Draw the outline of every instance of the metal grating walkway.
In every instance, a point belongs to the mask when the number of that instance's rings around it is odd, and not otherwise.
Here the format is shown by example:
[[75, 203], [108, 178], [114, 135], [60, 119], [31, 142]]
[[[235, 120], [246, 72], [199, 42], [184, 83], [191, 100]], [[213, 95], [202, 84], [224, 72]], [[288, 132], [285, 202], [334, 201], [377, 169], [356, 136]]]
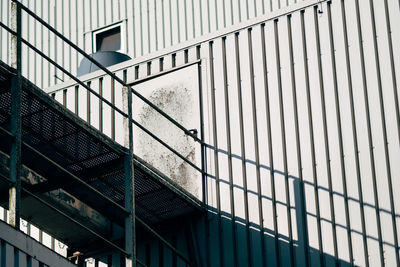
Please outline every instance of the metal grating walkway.
[[[29, 184], [23, 181], [23, 188], [38, 196], [61, 188], [103, 215], [123, 227], [127, 212], [124, 208], [124, 158], [128, 150], [92, 127], [65, 108], [23, 77], [22, 84], [22, 104], [21, 108], [22, 126], [22, 164], [46, 180]], [[136, 215], [149, 225], [158, 224], [168, 220], [194, 213], [202, 210], [202, 203], [170, 180], [158, 172], [139, 158], [134, 157], [134, 175], [135, 187]], [[10, 130], [11, 99], [10, 98], [11, 78], [17, 71], [0, 61], [0, 151], [9, 154], [12, 137]], [[50, 227], [49, 233], [62, 240], [66, 240], [70, 243], [77, 244], [83, 239], [76, 240], [73, 234], [64, 233], [57, 237], [58, 231], [51, 232], [51, 222], [47, 222]], [[22, 217], [28, 218], [34, 214], [26, 209], [22, 209]], [[46, 224], [47, 218], [38, 218], [39, 224]], [[0, 183], [0, 192], [7, 189], [6, 185]], [[0, 199], [1, 203], [6, 203], [7, 199]], [[29, 197], [23, 193], [22, 199]]]

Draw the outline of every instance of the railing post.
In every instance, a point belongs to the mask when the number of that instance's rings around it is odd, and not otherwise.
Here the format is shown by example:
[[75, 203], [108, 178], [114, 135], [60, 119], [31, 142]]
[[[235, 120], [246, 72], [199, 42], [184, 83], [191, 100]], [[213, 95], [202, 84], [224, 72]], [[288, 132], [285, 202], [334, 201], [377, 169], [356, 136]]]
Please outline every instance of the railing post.
[[[207, 180], [206, 173], [206, 148], [204, 142], [204, 127], [203, 102], [202, 81], [202, 63], [201, 61], [197, 64], [198, 78], [199, 93], [200, 121], [200, 128], [201, 150], [201, 166], [202, 174], [201, 172], [202, 180], [202, 200], [204, 207], [207, 203], [207, 183], [206, 178]], [[199, 54], [198, 57], [200, 56]]]
[[10, 156], [10, 178], [13, 183], [9, 190], [9, 224], [17, 229], [19, 229], [20, 224], [20, 206], [21, 184], [20, 178], [21, 156], [21, 80], [22, 76], [21, 71], [22, 71], [21, 50], [22, 41], [21, 36], [21, 8], [19, 4], [15, 2], [11, 2], [11, 29], [17, 33], [17, 35], [11, 35], [11, 66], [16, 69], [17, 73], [12, 77], [11, 82], [11, 132], [14, 137], [11, 147]]
[[136, 238], [135, 211], [135, 199], [134, 176], [133, 153], [133, 135], [132, 114], [132, 91], [130, 87], [123, 87], [123, 100], [124, 112], [128, 114], [128, 118], [124, 118], [124, 134], [125, 146], [130, 149], [125, 157], [125, 208], [130, 211], [130, 215], [125, 219], [125, 249], [129, 254], [126, 260], [126, 266], [136, 267]]

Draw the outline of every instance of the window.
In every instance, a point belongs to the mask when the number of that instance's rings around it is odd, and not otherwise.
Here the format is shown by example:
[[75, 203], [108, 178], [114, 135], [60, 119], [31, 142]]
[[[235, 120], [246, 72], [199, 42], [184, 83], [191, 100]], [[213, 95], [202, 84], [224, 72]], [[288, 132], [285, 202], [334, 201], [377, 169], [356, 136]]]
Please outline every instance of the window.
[[124, 25], [125, 24], [121, 23], [116, 24], [93, 31], [93, 48], [94, 52], [105, 51], [113, 51], [124, 52]]
[[96, 51], [117, 51], [121, 49], [121, 30], [120, 26], [101, 32], [96, 35]]

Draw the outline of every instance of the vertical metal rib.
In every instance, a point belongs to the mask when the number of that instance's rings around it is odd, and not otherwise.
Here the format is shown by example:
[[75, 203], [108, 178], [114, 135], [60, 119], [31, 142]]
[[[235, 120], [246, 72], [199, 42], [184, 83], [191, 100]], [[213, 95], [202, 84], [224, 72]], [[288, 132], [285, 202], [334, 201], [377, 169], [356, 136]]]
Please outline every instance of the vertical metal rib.
[[296, 85], [295, 72], [294, 62], [293, 47], [292, 29], [291, 22], [291, 15], [288, 15], [287, 18], [288, 32], [290, 63], [292, 86], [293, 106], [295, 123], [296, 141], [296, 147], [298, 168], [299, 178], [299, 187], [301, 216], [302, 232], [304, 240], [304, 248], [305, 266], [310, 266], [309, 240], [308, 237], [308, 227], [306, 217], [306, 209], [305, 198], [302, 161], [299, 125], [298, 113]]
[[155, 51], [158, 51], [159, 47], [158, 34], [158, 29], [157, 12], [157, 0], [154, 0], [154, 17], [155, 33]]
[[[202, 85], [203, 81], [202, 80], [202, 67], [201, 62], [198, 66], [199, 97], [200, 119], [201, 127], [200, 132], [202, 141], [201, 146], [202, 182], [202, 197], [203, 203], [206, 209], [208, 208], [208, 183], [206, 159], [206, 155], [205, 138], [204, 113], [203, 90]], [[206, 259], [205, 258], [206, 266], [210, 266], [210, 258], [208, 246], [209, 246], [209, 221], [208, 223], [209, 216], [209, 212], [207, 211], [204, 217], [204, 222], [205, 238], [204, 247]], [[196, 57], [198, 60], [201, 59], [201, 47], [199, 44], [196, 48]]]
[[[7, 46], [6, 44], [7, 49], [11, 49], [9, 43], [8, 45], [8, 40], [10, 40], [10, 34], [7, 30], [6, 34]], [[10, 14], [8, 12], [10, 9], [10, 1], [7, 1], [7, 3], [6, 10], [7, 10], [6, 14]], [[8, 52], [6, 55], [6, 60], [9, 64], [10, 62], [10, 55]], [[10, 23], [10, 17], [11, 16], [7, 15], [7, 22]], [[27, 21], [28, 28], [29, 30], [29, 21]]]
[[[57, 62], [58, 62], [58, 51], [57, 38], [58, 37], [54, 36], [54, 61]], [[54, 28], [57, 29], [57, 23], [56, 8], [57, 4], [55, 2], [53, 10], [52, 14], [53, 13], [54, 15]], [[57, 74], [58, 68], [55, 66], [53, 66], [54, 74], [54, 84], [57, 84]], [[28, 67], [29, 65], [29, 56], [28, 58]], [[29, 24], [29, 20], [28, 20], [27, 24], [28, 22], [28, 26]], [[49, 37], [50, 35], [50, 30], [49, 32]], [[49, 8], [50, 10], [50, 5]], [[90, 2], [91, 4], [91, 1]], [[50, 64], [49, 65], [50, 67]]]
[[[102, 132], [103, 132], [103, 103], [101, 99], [99, 99], [99, 131]], [[103, 77], [99, 78], [99, 94], [102, 98], [103, 96]]]
[[226, 5], [225, 0], [222, 1], [223, 5], [223, 9], [222, 7], [223, 13], [223, 26], [225, 29], [226, 25], [226, 8], [225, 3]]
[[[33, 55], [33, 64], [34, 68], [33, 73], [33, 83], [36, 84], [37, 84], [37, 59], [38, 55], [36, 53], [32, 53]], [[34, 47], [38, 47], [37, 40], [37, 22], [35, 19], [33, 22], [33, 43], [36, 46]], [[34, 2], [30, 2], [33, 3], [33, 10], [37, 15], [36, 1]], [[28, 39], [29, 41], [30, 37], [28, 34]], [[28, 77], [30, 76], [28, 73]]]
[[[395, 213], [393, 194], [392, 181], [392, 177], [389, 154], [387, 131], [386, 122], [385, 111], [385, 107], [383, 97], [383, 90], [382, 83], [381, 70], [379, 58], [379, 53], [377, 39], [376, 21], [375, 19], [374, 2], [371, 0], [369, 1], [370, 7], [370, 13], [372, 24], [373, 37], [374, 53], [376, 65], [378, 85], [379, 99], [380, 108], [381, 112], [381, 125], [383, 133], [384, 148], [385, 154], [386, 170], [391, 210], [392, 226], [394, 237], [396, 262], [398, 266], [400, 266], [399, 251]], [[380, 238], [381, 265], [385, 265], [384, 256], [383, 243]], [[378, 192], [376, 191], [376, 199], [375, 201], [377, 214], [381, 213], [380, 212], [378, 201]], [[387, 1], [388, 0], [384, 1], [385, 5], [385, 14], [388, 10], [387, 5]], [[378, 231], [378, 237], [380, 236], [381, 227]], [[390, 21], [386, 15], [386, 22]], [[374, 180], [374, 187], [376, 183], [376, 180]], [[393, 61], [393, 57], [391, 57], [391, 61]], [[399, 115], [397, 112], [397, 118]], [[374, 190], [377, 190], [375, 187]]]
[[164, 248], [163, 244], [159, 239], [158, 244], [158, 259], [159, 267], [163, 267], [164, 265]]
[[78, 116], [79, 116], [79, 85], [76, 85], [75, 87], [74, 96], [75, 100], [74, 98], [74, 105], [75, 105], [74, 109], [74, 113]]
[[150, 53], [151, 51], [151, 45], [150, 28], [150, 15], [149, 0], [147, 0], [146, 6], [147, 26], [147, 37], [148, 47], [148, 51], [146, 52]]
[[164, 59], [162, 56], [159, 60], [159, 70], [161, 73], [164, 69]]
[[218, 144], [218, 140], [216, 112], [216, 104], [215, 95], [216, 87], [215, 89], [214, 68], [213, 43], [212, 40], [209, 44], [210, 75], [211, 93], [212, 115], [212, 121], [213, 139], [214, 161], [215, 174], [216, 190], [216, 198], [218, 222], [217, 221], [218, 227], [218, 234], [219, 256], [219, 260], [220, 266], [224, 266], [223, 255], [223, 247], [221, 219], [221, 210], [220, 187], [219, 167]]
[[137, 66], [139, 65], [135, 66], [135, 70], [134, 77], [135, 80], [139, 78], [139, 66]]
[[320, 91], [321, 102], [321, 106], [323, 122], [324, 139], [325, 153], [325, 159], [327, 171], [329, 194], [330, 208], [331, 214], [330, 214], [332, 222], [331, 223], [334, 251], [335, 262], [335, 266], [339, 266], [338, 251], [337, 235], [336, 228], [336, 222], [334, 204], [333, 196], [332, 181], [331, 162], [330, 155], [329, 138], [328, 131], [326, 110], [325, 101], [325, 92], [323, 72], [323, 67], [321, 55], [321, 48], [319, 28], [318, 13], [318, 6], [314, 6], [314, 24], [315, 28], [317, 53]]
[[265, 242], [264, 224], [262, 203], [261, 182], [260, 167], [259, 144], [258, 134], [257, 117], [257, 111], [256, 97], [255, 86], [254, 77], [255, 79], [254, 70], [252, 36], [252, 28], [248, 28], [248, 33], [249, 58], [250, 75], [251, 89], [252, 105], [253, 125], [253, 133], [255, 153], [256, 168], [257, 190], [259, 221], [260, 238], [261, 242], [261, 248], [262, 266], [266, 267], [267, 263], [266, 261]]
[[242, 20], [241, 19], [241, 0], [237, 0], [238, 6], [238, 12], [239, 24]]
[[[71, 1], [73, 0], [68, 0], [68, 29], [69, 31], [68, 36], [69, 40], [72, 40], [71, 25]], [[72, 47], [70, 46], [68, 46], [68, 54], [69, 66], [68, 70], [71, 74], [72, 66]], [[44, 26], [42, 25], [41, 25], [42, 27]]]
[[[93, 28], [93, 23], [92, 19], [93, 21], [92, 14], [93, 10], [92, 5], [92, 1], [89, 1], [89, 21], [90, 19], [89, 26], [90, 24], [89, 28], [91, 31], [94, 27]], [[54, 14], [56, 14], [55, 11]], [[84, 22], [83, 24], [85, 24]], [[84, 25], [83, 27], [85, 27]]]
[[172, 23], [172, 7], [171, 0], [169, 0], [169, 18], [170, 22], [169, 20], [170, 24], [170, 44], [172, 47], [173, 43], [173, 38]]
[[231, 25], [235, 24], [234, 23], [234, 19], [233, 4], [233, 0], [230, 0], [230, 4], [231, 18]]
[[218, 4], [217, 6], [218, 1], [214, 0], [215, 4], [215, 12], [216, 26], [216, 30], [220, 29], [219, 28], [218, 15]]
[[[393, 47], [392, 39], [391, 32], [392, 34], [391, 25], [391, 21], [390, 23], [388, 4], [387, 0], [384, 0], [385, 14], [387, 30], [388, 42], [390, 58], [391, 73], [392, 75], [393, 94], [395, 103], [396, 116], [399, 142], [400, 144], [400, 118], [399, 101], [397, 91], [396, 70], [394, 62]], [[388, 177], [389, 192], [390, 196], [391, 210], [392, 223], [393, 227], [394, 239], [396, 258], [396, 264], [400, 267], [400, 261], [399, 250], [400, 252], [398, 241], [398, 231], [396, 223], [395, 212], [394, 198], [393, 193], [393, 189], [391, 177]]]
[[[49, 63], [47, 63], [48, 73], [47, 86], [50, 87], [51, 79], [51, 73], [50, 75], [51, 68], [51, 64]], [[50, 35], [50, 31], [51, 30], [47, 29], [47, 33], [48, 41], [47, 39], [48, 47], [48, 53], [49, 57], [51, 54]], [[51, 11], [50, 4], [50, 0], [47, 0], [47, 4], [48, 10], [47, 15], [48, 19], [48, 23], [50, 23], [50, 17]], [[85, 45], [85, 42], [84, 43]]]
[[237, 77], [238, 99], [239, 115], [241, 147], [242, 174], [243, 184], [244, 205], [245, 213], [246, 238], [247, 254], [248, 266], [252, 266], [251, 253], [250, 228], [249, 230], [249, 217], [248, 194], [247, 181], [246, 164], [245, 141], [243, 119], [242, 91], [241, 78], [240, 58], [239, 53], [239, 34], [237, 31], [235, 34], [235, 45], [236, 63]]
[[139, 4], [140, 14], [139, 12], [140, 16], [139, 15], [140, 22], [140, 35], [141, 51], [141, 55], [143, 55], [143, 13], [142, 0], [139, 0]]
[[[204, 144], [205, 139], [204, 134], [204, 125], [203, 96], [203, 92], [202, 83], [203, 85], [202, 76], [202, 62], [201, 62], [197, 65], [198, 67], [198, 75], [199, 97], [199, 103], [200, 123], [200, 127], [201, 149], [201, 156], [202, 178], [202, 200], [204, 204], [207, 204], [207, 196], [206, 191], [207, 186], [206, 179], [207, 179], [206, 174], [206, 148]], [[201, 59], [201, 47], [199, 44], [196, 48], [196, 59], [199, 60]]]
[[187, 0], [184, 0], [184, 14], [185, 30], [185, 40], [188, 40], [188, 29], [187, 14]]
[[[0, 28], [0, 60], [2, 61], [6, 61], [3, 58], [3, 33], [4, 29], [2, 28]], [[0, 21], [3, 21], [3, 4], [0, 4]]]
[[311, 102], [310, 83], [310, 77], [308, 65], [307, 41], [306, 37], [304, 17], [304, 10], [302, 10], [300, 14], [301, 19], [302, 37], [303, 45], [304, 61], [305, 77], [306, 85], [307, 103], [308, 113], [309, 127], [311, 148], [312, 166], [313, 172], [312, 177], [313, 175], [313, 184], [315, 204], [317, 222], [318, 242], [319, 245], [320, 265], [325, 267], [324, 254], [322, 240], [321, 224], [320, 211], [319, 197], [317, 176], [316, 165], [316, 161], [315, 148], [313, 123]]
[[195, 11], [194, 4], [194, 0], [192, 0], [192, 38], [195, 38], [196, 36], [195, 18]]
[[[177, 267], [177, 255], [174, 253], [173, 252], [172, 259], [172, 267]], [[175, 236], [172, 237], [172, 242], [171, 242], [173, 247], [176, 247], [177, 245], [177, 237]]]
[[[112, 106], [111, 109], [111, 136], [112, 140], [115, 140], [115, 131], [116, 133], [115, 124], [115, 110]], [[114, 78], [111, 78], [111, 101], [112, 105], [115, 105], [115, 82]]]
[[[99, 28], [100, 26], [100, 18], [99, 13], [100, 15], [99, 8], [99, 1], [95, 1], [97, 2], [96, 5], [96, 12], [97, 16], [96, 17], [96, 28]], [[64, 5], [65, 4], [62, 4], [62, 9]], [[61, 0], [62, 2], [65, 0]], [[61, 20], [64, 21], [64, 19]]]
[[353, 89], [351, 69], [351, 65], [349, 51], [349, 46], [347, 30], [346, 10], [345, 7], [344, 0], [341, 0], [342, 15], [344, 38], [344, 44], [345, 48], [346, 60], [347, 81], [349, 89], [349, 95], [351, 110], [352, 124], [353, 142], [355, 158], [357, 175], [357, 180], [359, 200], [360, 212], [361, 216], [362, 232], [363, 240], [364, 258], [366, 267], [370, 266], [369, 265], [368, 246], [367, 241], [366, 230], [364, 209], [363, 194], [361, 182], [361, 178], [360, 165], [358, 142], [356, 125], [355, 120], [354, 100], [353, 95]]
[[247, 20], [250, 18], [249, 13], [249, 5], [248, 0], [246, 0], [246, 16]]
[[348, 246], [349, 257], [350, 265], [353, 266], [354, 262], [352, 242], [350, 221], [349, 206], [348, 202], [347, 183], [344, 156], [343, 139], [341, 117], [340, 112], [340, 108], [338, 88], [337, 70], [336, 66], [335, 47], [333, 36], [332, 16], [331, 11], [331, 2], [328, 2], [327, 5], [328, 21], [329, 25], [330, 47], [330, 54], [332, 65], [333, 80], [334, 84], [335, 101], [335, 105], [337, 122], [337, 126], [339, 142], [341, 172], [343, 192], [344, 203], [345, 209], [346, 227]]
[[133, 46], [132, 44], [133, 50], [133, 55], [135, 59], [136, 57], [136, 31], [135, 27], [136, 29], [135, 16], [135, 1], [131, 1], [132, 5], [132, 26], [133, 36], [132, 35], [133, 42]]
[[188, 51], [189, 53], [188, 49], [185, 49], [184, 52], [184, 62], [185, 64], [188, 63], [189, 59], [189, 55]]
[[199, 1], [199, 6], [200, 10], [199, 11], [200, 15], [199, 13], [200, 17], [200, 32], [202, 36], [204, 31], [203, 29], [204, 25], [203, 27], [203, 18], [202, 13], [203, 15], [202, 8], [202, 1]]
[[[90, 100], [91, 96], [89, 89], [88, 91], [87, 89], [87, 101], [86, 105], [87, 109], [87, 120], [86, 120], [88, 124], [91, 124], [91, 98]], [[90, 89], [91, 84], [90, 80], [88, 83], [87, 81], [87, 85]]]
[[222, 48], [223, 66], [224, 86], [225, 106], [226, 122], [227, 142], [228, 164], [229, 186], [229, 191], [231, 214], [232, 232], [233, 258], [234, 266], [237, 267], [238, 261], [238, 249], [236, 229], [235, 213], [234, 194], [233, 174], [232, 165], [232, 157], [231, 134], [230, 118], [229, 101], [229, 95], [227, 75], [226, 40], [225, 35], [222, 39]]
[[122, 78], [125, 83], [127, 82], [127, 69], [124, 69], [123, 72], [123, 78]]
[[[76, 50], [75, 53], [75, 65], [74, 67], [76, 72], [79, 66], [79, 54]], [[75, 0], [75, 17], [77, 18], [76, 22], [79, 26], [78, 6], [78, 0]], [[80, 34], [78, 29], [77, 32], [75, 34], [76, 40], [76, 44], [80, 46], [79, 43], [79, 39], [78, 34]], [[42, 27], [42, 34], [43, 32], [44, 26], [43, 24]], [[42, 43], [44, 42], [43, 38], [43, 34], [42, 35]], [[43, 7], [43, 0], [42, 1], [42, 9]], [[85, 18], [81, 18], [82, 20]], [[83, 14], [85, 14], [84, 12]], [[85, 50], [84, 48], [83, 50]], [[84, 30], [83, 31], [84, 33]], [[128, 49], [127, 50], [128, 52]]]
[[150, 61], [148, 61], [147, 64], [147, 76], [151, 75], [151, 66], [152, 62]]
[[265, 24], [261, 24], [261, 30], [262, 52], [263, 68], [264, 86], [265, 94], [266, 112], [268, 132], [269, 157], [271, 187], [273, 214], [274, 234], [275, 250], [276, 248], [275, 258], [277, 267], [282, 265], [280, 261], [281, 255], [279, 243], [279, 238], [277, 218], [276, 198], [275, 187], [274, 164], [273, 158], [272, 139], [271, 121], [270, 108], [269, 90], [268, 83], [268, 66], [267, 62], [266, 53]]
[[65, 108], [67, 105], [67, 89], [64, 89], [62, 92], [62, 104]]
[[211, 0], [207, 0], [207, 10], [208, 26], [208, 33], [212, 32], [211, 31], [210, 18], [210, 5], [209, 1]]
[[290, 256], [290, 262], [291, 266], [294, 266], [294, 255], [293, 240], [292, 225], [290, 205], [289, 184], [288, 166], [287, 159], [286, 131], [285, 124], [283, 101], [282, 84], [281, 70], [279, 42], [278, 23], [278, 18], [274, 22], [275, 49], [276, 57], [277, 80], [278, 84], [277, 84], [279, 95], [279, 99], [281, 126], [282, 152], [284, 168], [285, 183], [286, 211], [287, 220], [288, 228], [288, 233]]
[[179, 10], [179, 0], [176, 0], [176, 4], [177, 12], [176, 16], [177, 20], [177, 28], [178, 38], [178, 42], [179, 44], [181, 40], [180, 31], [180, 25]]
[[[26, 52], [27, 58], [26, 62], [27, 66], [30, 66], [31, 57], [30, 56], [31, 53], [29, 48], [26, 48]], [[28, 15], [26, 15], [26, 28], [29, 29], [31, 28], [30, 23], [31, 25], [31, 20], [30, 20]], [[8, 22], [11, 23], [10, 20], [10, 14], [8, 13], [9, 7], [7, 9], [7, 14]], [[30, 43], [31, 41], [31, 35], [28, 34], [27, 37], [27, 39]], [[7, 59], [10, 64], [10, 53], [7, 53]], [[29, 73], [26, 74], [29, 80], [30, 77], [29, 76]], [[7, 5], [9, 5], [10, 1], [7, 1]], [[26, 6], [29, 6], [29, 2], [28, 3], [27, 1]], [[11, 47], [9, 47], [7, 48], [11, 50]], [[7, 41], [11, 39], [7, 38]], [[6, 33], [9, 34], [9, 32]], [[56, 79], [55, 82], [56, 84]], [[25, 20], [25, 17], [24, 18]], [[25, 51], [24, 52], [25, 54]], [[55, 69], [56, 71], [56, 68]], [[25, 74], [25, 71], [24, 72]]]
[[162, 22], [162, 28], [163, 44], [163, 48], [167, 47], [166, 46], [165, 35], [165, 11], [164, 0], [161, 1], [162, 9], [161, 7], [162, 13], [162, 18], [161, 16]]
[[[62, 40], [61, 43], [61, 64], [60, 64], [64, 69], [65, 67], [65, 44]], [[65, 15], [64, 12], [61, 12], [61, 34], [63, 35], [65, 34], [64, 27], [65, 27], [64, 20]], [[66, 0], [61, 0], [61, 9], [64, 10], [64, 1]], [[64, 74], [65, 76], [64, 72], [61, 72], [61, 79], [63, 80], [65, 79]], [[97, 7], [97, 14], [99, 14], [98, 9], [98, 4]], [[97, 26], [99, 26], [98, 20], [97, 21]], [[97, 16], [97, 20], [98, 18], [99, 20], [99, 16]], [[57, 21], [57, 16], [56, 19]]]
[[[396, 71], [394, 59], [393, 48], [392, 32], [388, 4], [387, 0], [384, 0], [385, 8], [385, 13], [387, 29], [387, 33], [389, 50], [390, 56], [391, 72], [392, 76], [393, 92], [395, 103], [396, 115], [398, 132], [399, 144], [400, 142], [400, 116], [399, 101], [399, 97], [397, 92], [397, 88]], [[399, 7], [400, 5], [400, 0], [399, 2]], [[399, 248], [396, 249], [399, 250]], [[400, 265], [400, 263], [397, 264]]]
[[172, 59], [172, 67], [176, 67], [176, 53], [174, 53], [171, 55]]
[[[364, 52], [363, 47], [363, 35], [361, 21], [359, 2], [358, 0], [355, 1], [356, 9], [356, 13], [358, 33], [359, 46], [361, 61], [362, 74], [363, 78], [364, 100], [365, 105], [366, 115], [368, 130], [368, 137], [370, 152], [370, 160], [373, 184], [374, 197], [376, 218], [378, 237], [380, 256], [381, 265], [384, 266], [384, 255], [382, 237], [381, 218], [380, 220], [379, 201], [377, 187], [376, 169], [375, 160], [374, 146], [372, 132], [370, 114], [368, 87], [366, 75], [366, 69]], [[378, 56], [377, 51], [376, 43], [374, 41], [374, 46], [376, 66], [378, 83], [378, 89], [380, 92], [380, 101], [381, 99], [381, 82], [379, 60]], [[375, 40], [376, 32], [374, 26], [375, 22], [373, 18], [373, 13], [371, 13], [371, 16], [373, 28], [373, 37]], [[385, 119], [381, 109], [381, 116], [383, 127], [385, 124]], [[373, 5], [369, 7], [373, 10]], [[385, 128], [383, 128], [384, 134], [385, 132]], [[390, 175], [390, 171], [388, 168], [388, 172]], [[386, 146], [386, 141], [384, 145]], [[381, 106], [382, 109], [382, 103]]]

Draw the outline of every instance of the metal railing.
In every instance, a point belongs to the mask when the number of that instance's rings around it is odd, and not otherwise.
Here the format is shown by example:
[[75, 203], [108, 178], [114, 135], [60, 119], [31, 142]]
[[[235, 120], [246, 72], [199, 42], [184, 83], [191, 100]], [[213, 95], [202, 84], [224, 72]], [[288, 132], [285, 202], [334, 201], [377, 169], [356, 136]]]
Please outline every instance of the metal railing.
[[[23, 44], [53, 65], [64, 73], [74, 81], [111, 108], [129, 121], [129, 152], [132, 165], [133, 155], [132, 151], [133, 145], [132, 124], [140, 129], [197, 171], [201, 173], [202, 177], [203, 201], [205, 197], [205, 151], [204, 134], [199, 138], [166, 113], [138, 92], [132, 86], [149, 79], [150, 77], [130, 83], [121, 79], [60, 33], [54, 28], [17, 0], [11, 0], [16, 6], [16, 14], [11, 14], [16, 16], [17, 25], [12, 25], [11, 28], [0, 21], [0, 26], [10, 33], [12, 36], [16, 36], [16, 48], [18, 52], [16, 56], [17, 62], [17, 72], [18, 80], [22, 79], [21, 46]], [[64, 68], [54, 60], [26, 40], [22, 38], [21, 14], [24, 11], [55, 35], [82, 55], [95, 65], [107, 75], [128, 90], [128, 114], [122, 110]], [[192, 162], [135, 120], [132, 115], [132, 93], [179, 129], [187, 136], [201, 145], [201, 168]], [[177, 250], [148, 225], [135, 215], [135, 208], [133, 203], [131, 215], [145, 228], [165, 245], [189, 267], [194, 265], [181, 253]], [[138, 265], [146, 266], [136, 258], [135, 249], [136, 244], [133, 244], [132, 251], [126, 251], [117, 247], [113, 243], [109, 242], [116, 249], [131, 256]], [[201, 75], [201, 59], [187, 65], [197, 65], [199, 75]], [[19, 139], [15, 142], [21, 146], [21, 137], [19, 133]], [[15, 98], [20, 101], [21, 97], [20, 94]], [[133, 190], [132, 194], [134, 194], [133, 182], [131, 182]], [[199, 82], [201, 87], [201, 77], [199, 77]], [[20, 132], [20, 116], [19, 118], [19, 130]], [[18, 88], [21, 90], [21, 83]], [[17, 170], [18, 162], [15, 166]], [[17, 186], [21, 189], [21, 185]], [[25, 193], [31, 194], [29, 191]]]
[[[199, 138], [189, 130], [187, 129], [174, 119], [155, 105], [133, 88], [130, 87], [139, 83], [136, 81], [128, 84], [117, 76], [88, 54], [60, 33], [50, 25], [22, 4], [15, 0], [10, 0], [19, 4], [24, 11], [35, 19], [47, 28], [62, 40], [80, 53], [103, 71], [109, 76], [123, 86], [123, 87], [130, 88], [131, 92], [149, 106], [181, 130], [188, 136], [203, 146], [205, 145], [204, 141]], [[100, 100], [109, 106], [138, 127], [179, 157], [199, 172], [203, 172], [203, 170], [188, 160], [178, 152], [159, 139], [147, 129], [145, 128], [123, 111], [91, 88], [44, 53], [24, 39], [20, 39], [24, 44], [67, 75], [81, 86], [94, 95]], [[12, 34], [16, 36], [19, 34], [14, 31], [2, 22], [0, 22], [0, 26], [2, 27]], [[201, 61], [196, 61], [187, 65], [201, 64]], [[148, 80], [150, 76], [145, 79]]]

